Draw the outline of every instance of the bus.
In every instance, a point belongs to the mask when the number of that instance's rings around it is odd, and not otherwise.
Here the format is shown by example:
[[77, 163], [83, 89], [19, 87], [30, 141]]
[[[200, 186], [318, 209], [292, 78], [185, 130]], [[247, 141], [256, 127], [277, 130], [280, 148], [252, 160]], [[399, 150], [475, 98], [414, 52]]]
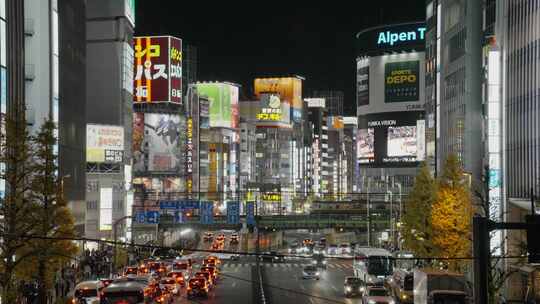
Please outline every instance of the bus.
[[387, 277], [391, 276], [393, 273], [393, 257], [389, 251], [381, 248], [369, 247], [357, 247], [354, 252], [353, 269], [355, 277], [359, 278], [367, 285], [383, 285]]

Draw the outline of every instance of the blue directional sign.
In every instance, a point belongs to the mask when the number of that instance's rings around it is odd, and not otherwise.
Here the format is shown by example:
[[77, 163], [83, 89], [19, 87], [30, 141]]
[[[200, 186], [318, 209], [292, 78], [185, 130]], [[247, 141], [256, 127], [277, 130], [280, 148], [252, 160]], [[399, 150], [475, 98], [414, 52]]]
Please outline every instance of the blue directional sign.
[[136, 214], [135, 221], [140, 224], [144, 224], [145, 222], [145, 212], [143, 211], [137, 211]]
[[159, 222], [159, 211], [147, 211], [145, 216], [146, 218], [146, 223], [151, 224], [158, 224]]
[[240, 203], [237, 201], [228, 201], [227, 204], [227, 223], [230, 224], [239, 224], [240, 220]]
[[214, 205], [213, 202], [209, 201], [201, 201], [200, 204], [200, 220], [201, 224], [213, 224], [213, 209]]
[[249, 225], [255, 225], [255, 202], [246, 202], [246, 224]]

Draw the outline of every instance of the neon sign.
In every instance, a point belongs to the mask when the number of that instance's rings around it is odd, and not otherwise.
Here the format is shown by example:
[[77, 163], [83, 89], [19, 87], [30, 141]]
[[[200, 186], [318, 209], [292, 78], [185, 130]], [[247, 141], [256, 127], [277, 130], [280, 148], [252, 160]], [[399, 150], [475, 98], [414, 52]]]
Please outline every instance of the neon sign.
[[425, 35], [426, 27], [420, 27], [413, 31], [395, 32], [387, 31], [379, 32], [378, 36], [377, 45], [381, 46], [382, 45], [388, 45], [392, 46], [400, 42], [408, 42], [418, 40], [425, 40]]

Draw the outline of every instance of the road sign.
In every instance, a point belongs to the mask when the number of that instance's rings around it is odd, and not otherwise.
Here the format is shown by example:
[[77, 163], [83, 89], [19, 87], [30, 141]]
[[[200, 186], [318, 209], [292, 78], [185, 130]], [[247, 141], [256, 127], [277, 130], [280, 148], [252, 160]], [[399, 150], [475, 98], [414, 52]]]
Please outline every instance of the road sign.
[[255, 225], [255, 202], [246, 202], [246, 221], [247, 225]]
[[227, 223], [230, 224], [239, 224], [240, 220], [240, 203], [237, 201], [228, 201], [227, 204]]
[[213, 224], [213, 202], [209, 201], [201, 201], [200, 204], [200, 220], [201, 224]]
[[146, 218], [146, 223], [151, 224], [158, 224], [159, 220], [159, 211], [147, 211], [145, 216]]
[[136, 214], [136, 222], [140, 224], [144, 224], [145, 222], [145, 212], [143, 211], [137, 211]]

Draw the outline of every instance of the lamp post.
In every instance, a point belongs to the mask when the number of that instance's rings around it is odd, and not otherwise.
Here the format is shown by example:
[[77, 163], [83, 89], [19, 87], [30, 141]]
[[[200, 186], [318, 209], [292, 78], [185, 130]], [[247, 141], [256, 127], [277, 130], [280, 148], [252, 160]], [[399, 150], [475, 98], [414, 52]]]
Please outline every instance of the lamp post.
[[126, 219], [132, 219], [132, 216], [125, 216], [116, 220], [113, 224], [113, 238], [114, 242], [113, 253], [113, 259], [111, 275], [112, 275], [112, 270], [113, 272], [116, 268], [117, 260], [117, 225], [122, 221]]
[[391, 236], [392, 240], [392, 244], [394, 245], [395, 235], [395, 231], [393, 223], [393, 193], [391, 190], [387, 190], [387, 194], [389, 194], [390, 198], [390, 220], [389, 220]]

